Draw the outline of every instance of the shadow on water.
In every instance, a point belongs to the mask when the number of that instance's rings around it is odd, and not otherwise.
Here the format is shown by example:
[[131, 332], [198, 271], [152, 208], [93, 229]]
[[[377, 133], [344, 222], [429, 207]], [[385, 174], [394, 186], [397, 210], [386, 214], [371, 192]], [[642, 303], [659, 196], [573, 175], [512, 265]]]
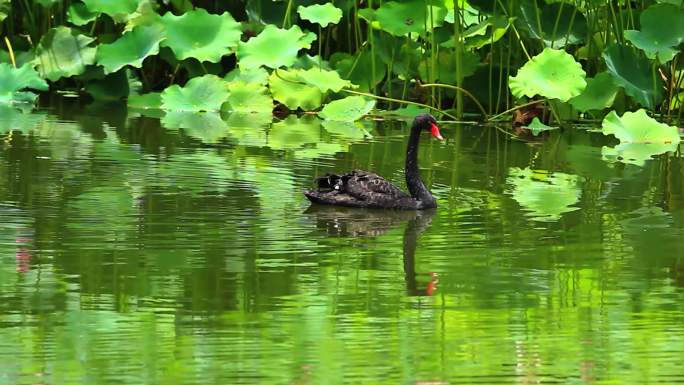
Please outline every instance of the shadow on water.
[[[405, 223], [405, 228], [403, 236], [403, 262], [407, 294], [411, 296], [431, 296], [437, 291], [438, 275], [434, 273], [420, 274], [416, 272], [416, 262], [415, 257], [419, 236], [430, 227], [433, 218], [437, 211], [436, 209], [419, 211], [411, 210], [373, 210], [328, 206], [312, 205], [304, 213], [315, 221], [316, 227], [329, 235], [341, 237], [372, 237], [379, 236]], [[428, 277], [427, 283], [424, 279], [418, 279], [422, 276]]]

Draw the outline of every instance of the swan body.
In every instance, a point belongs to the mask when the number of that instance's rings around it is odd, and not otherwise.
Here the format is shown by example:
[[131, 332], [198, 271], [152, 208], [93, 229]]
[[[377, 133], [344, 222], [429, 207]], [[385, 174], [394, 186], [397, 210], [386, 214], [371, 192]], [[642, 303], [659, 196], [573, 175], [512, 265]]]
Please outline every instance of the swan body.
[[386, 209], [420, 210], [437, 207], [436, 200], [425, 186], [420, 177], [417, 161], [419, 139], [421, 131], [429, 131], [437, 139], [442, 139], [439, 129], [434, 118], [428, 114], [420, 114], [414, 119], [407, 148], [405, 170], [406, 182], [409, 190], [408, 194], [377, 174], [361, 170], [354, 170], [348, 173], [339, 175], [331, 174], [316, 179], [317, 189], [304, 191], [304, 195], [313, 203], [351, 207]]

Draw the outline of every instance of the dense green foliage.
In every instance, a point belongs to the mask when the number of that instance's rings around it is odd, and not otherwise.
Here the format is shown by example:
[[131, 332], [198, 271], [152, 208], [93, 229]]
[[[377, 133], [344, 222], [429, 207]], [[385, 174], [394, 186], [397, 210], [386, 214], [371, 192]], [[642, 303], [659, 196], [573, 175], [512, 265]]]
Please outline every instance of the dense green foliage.
[[[227, 99], [236, 82], [251, 83], [238, 75], [260, 70], [269, 80], [255, 88], [260, 112], [265, 112], [267, 99], [289, 110], [320, 111], [325, 104], [352, 94], [381, 99], [390, 109], [408, 101], [453, 117], [469, 112], [492, 116], [534, 98], [544, 102], [559, 122], [586, 116], [600, 118], [613, 109], [619, 113], [643, 107], [654, 113], [680, 117], [684, 108], [684, 58], [682, 53], [684, 8], [682, 0], [628, 2], [614, 1], [469, 0], [326, 1], [318, 0], [239, 0], [226, 2], [203, 0], [136, 0], [114, 1], [90, 0], [7, 0], [0, 2], [0, 23], [5, 47], [0, 59], [14, 66], [4, 75], [14, 79], [34, 68], [53, 90], [86, 92], [96, 99], [128, 99], [140, 104], [142, 93], [176, 93], [192, 79], [210, 75], [211, 89], [225, 89], [219, 94], [211, 93], [213, 109], [231, 110]], [[175, 105], [168, 96], [162, 106], [165, 110], [185, 110], [188, 104]], [[40, 90], [28, 84], [16, 91]], [[244, 94], [247, 88], [236, 86]]]

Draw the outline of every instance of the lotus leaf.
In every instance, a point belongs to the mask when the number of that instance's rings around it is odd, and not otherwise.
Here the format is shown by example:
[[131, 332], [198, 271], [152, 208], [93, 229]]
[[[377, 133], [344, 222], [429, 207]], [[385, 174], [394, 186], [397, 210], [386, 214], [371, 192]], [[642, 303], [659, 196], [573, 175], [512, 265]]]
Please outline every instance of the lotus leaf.
[[371, 71], [372, 67], [372, 52], [367, 50], [360, 53], [355, 57], [346, 54], [344, 59], [337, 61], [334, 65], [335, 69], [343, 79], [348, 79], [354, 84], [358, 85], [363, 90], [368, 91], [372, 89], [384, 79], [386, 75], [386, 68], [382, 63], [379, 57], [376, 56], [375, 74]]
[[541, 132], [546, 131], [555, 130], [559, 127], [555, 127], [549, 126], [541, 122], [538, 117], [534, 117], [532, 121], [527, 127], [532, 133], [534, 136], [538, 136]]
[[28, 133], [33, 130], [47, 118], [47, 115], [29, 111], [26, 112], [9, 105], [0, 104], [0, 133], [5, 133], [13, 131], [19, 131], [23, 133]]
[[[496, 15], [488, 18], [476, 25], [471, 27], [464, 31], [465, 43], [466, 48], [473, 49], [479, 49], [489, 44], [493, 44], [502, 38], [508, 30], [510, 23], [508, 19], [501, 15]], [[454, 46], [453, 41], [451, 38], [446, 46]]]
[[307, 84], [317, 87], [322, 92], [326, 92], [331, 89], [334, 92], [338, 92], [343, 88], [352, 86], [350, 81], [342, 79], [337, 72], [315, 68], [307, 70], [301, 70], [299, 73], [299, 78]]
[[240, 68], [252, 68], [261, 66], [265, 66], [271, 68], [278, 68], [284, 66], [291, 66], [295, 61], [299, 50], [305, 48], [310, 48], [311, 44], [315, 39], [315, 35], [304, 33], [298, 26], [294, 26], [286, 30], [278, 28], [273, 25], [267, 25], [265, 29], [257, 36], [250, 39], [246, 42], [239, 44], [237, 52]]
[[327, 120], [346, 121], [354, 121], [359, 119], [370, 112], [373, 108], [375, 104], [375, 101], [371, 99], [369, 100], [361, 96], [350, 96], [342, 99], [333, 101], [325, 105], [319, 115]]
[[646, 9], [640, 16], [640, 31], [632, 30], [628, 30], [624, 31], [625, 37], [633, 44], [644, 51], [647, 57], [654, 59], [657, 57], [662, 63], [668, 62], [674, 58], [679, 51], [675, 48], [684, 41], [684, 11], [681, 7], [670, 4], [654, 4]]
[[526, 30], [533, 38], [542, 40], [547, 47], [562, 48], [569, 44], [574, 44], [585, 40], [587, 35], [587, 22], [582, 12], [572, 5], [565, 2], [556, 2], [544, 5], [541, 10], [541, 14], [538, 13], [539, 5], [535, 4], [536, 0], [525, 0], [517, 2], [518, 6], [515, 14], [516, 18], [516, 23], [522, 30]]
[[0, 0], [0, 22], [1, 22], [7, 17], [11, 7], [10, 0]]
[[161, 93], [162, 103], [162, 108], [167, 110], [184, 111], [219, 111], [221, 106], [227, 99], [229, 94], [228, 83], [222, 79], [214, 75], [206, 75], [201, 77], [190, 79], [184, 87], [174, 85], [167, 88]]
[[291, 150], [301, 148], [307, 145], [315, 144], [321, 142], [321, 121], [314, 117], [308, 116], [300, 118], [294, 115], [289, 115], [286, 119], [273, 124], [269, 133], [269, 147], [278, 150]]
[[103, 66], [106, 73], [110, 73], [115, 72], [127, 65], [138, 68], [142, 67], [142, 64], [145, 58], [151, 55], [156, 55], [159, 51], [159, 43], [163, 38], [163, 31], [157, 26], [142, 26], [134, 28], [131, 32], [126, 33], [112, 44], [103, 44], [97, 47], [96, 59], [98, 64]]
[[575, 175], [557, 172], [553, 173], [543, 170], [533, 170], [529, 168], [522, 169], [514, 167], [509, 170], [507, 181], [510, 187], [509, 192], [524, 210], [528, 211], [527, 216], [536, 221], [547, 222], [557, 221], [565, 213], [579, 209], [571, 206], [579, 202], [581, 195], [580, 178]]
[[642, 109], [635, 112], [627, 112], [620, 118], [613, 110], [604, 119], [602, 125], [602, 131], [604, 135], [613, 135], [623, 143], [679, 143], [680, 139], [677, 128], [657, 121], [647, 115], [646, 110]]
[[149, 94], [137, 95], [131, 95], [128, 97], [127, 104], [129, 107], [139, 109], [160, 109], [162, 105], [161, 93], [147, 93]]
[[586, 87], [585, 73], [581, 66], [571, 55], [561, 50], [546, 48], [543, 52], [534, 57], [519, 70], [517, 76], [509, 78], [509, 86], [513, 94], [519, 98], [523, 96], [531, 97], [538, 95], [548, 98], [558, 99], [565, 102], [571, 98], [580, 94]]
[[319, 108], [322, 104], [323, 94], [317, 87], [302, 83], [300, 79], [300, 70], [276, 70], [269, 76], [269, 87], [274, 99], [288, 107], [289, 109], [294, 110], [301, 108], [306, 111], [310, 111]]
[[269, 74], [264, 68], [258, 67], [246, 69], [242, 68], [236, 68], [230, 72], [225, 76], [225, 80], [231, 82], [236, 81], [248, 83], [256, 83], [262, 85], [268, 84], [268, 80]]
[[130, 15], [126, 24], [124, 31], [128, 32], [139, 26], [151, 26], [155, 25], [163, 29], [163, 18], [155, 11], [156, 0], [141, 0], [135, 13]]
[[116, 22], [125, 22], [131, 14], [135, 12], [138, 6], [140, 0], [83, 0], [83, 1], [90, 12], [101, 13], [109, 15]]
[[42, 77], [55, 81], [63, 77], [69, 77], [83, 73], [86, 65], [94, 64], [95, 60], [96, 48], [87, 46], [95, 39], [74, 32], [69, 28], [61, 26], [50, 30], [42, 37], [38, 45], [35, 59], [34, 60]]
[[382, 29], [396, 36], [403, 36], [409, 33], [422, 33], [431, 31], [436, 27], [442, 25], [447, 14], [447, 9], [443, 5], [433, 5], [423, 0], [413, 0], [405, 2], [396, 2], [394, 1], [384, 2], [381, 7], [376, 10], [375, 16]]
[[359, 122], [330, 120], [325, 120], [322, 124], [326, 131], [339, 137], [354, 140], [359, 140], [372, 136]]
[[241, 27], [228, 12], [218, 15], [209, 14], [206, 10], [200, 8], [186, 13], [180, 16], [176, 16], [169, 12], [162, 17], [163, 23], [167, 31], [167, 38], [160, 44], [172, 49], [177, 58], [181, 60], [189, 58], [216, 63], [220, 61], [222, 56], [232, 53], [237, 46], [241, 36]]
[[473, 75], [480, 63], [480, 59], [479, 55], [471, 51], [462, 51], [460, 71], [461, 79], [457, 79], [457, 74], [459, 74], [456, 70], [457, 65], [456, 60], [456, 53], [451, 49], [444, 49], [439, 52], [434, 68], [435, 71], [430, 78], [430, 72], [432, 68], [432, 63], [430, 58], [426, 58], [420, 62], [418, 69], [421, 79], [427, 82], [429, 79], [443, 83], [450, 84], [455, 84], [466, 77]]
[[328, 61], [324, 60], [318, 55], [312, 56], [305, 54], [297, 57], [297, 59], [291, 68], [302, 69], [308, 70], [312, 68], [320, 68], [326, 70], [332, 69]]
[[326, 3], [322, 5], [318, 4], [311, 5], [306, 7], [302, 6], [298, 7], [297, 11], [301, 18], [317, 24], [324, 28], [328, 26], [328, 24], [336, 24], [342, 19], [342, 10], [336, 7], [331, 3]]
[[625, 89], [626, 94], [630, 96], [640, 104], [650, 109], [654, 109], [663, 100], [662, 82], [659, 77], [654, 77], [651, 62], [642, 54], [626, 46], [614, 44], [608, 47], [603, 54], [608, 71], [613, 77], [617, 84]]
[[612, 76], [606, 72], [598, 73], [594, 78], [587, 78], [587, 86], [583, 92], [569, 101], [573, 107], [580, 111], [599, 110], [611, 107], [613, 104], [616, 96], [619, 89], [615, 83]]
[[77, 26], [82, 26], [94, 21], [97, 17], [99, 13], [90, 11], [87, 6], [83, 3], [78, 3], [74, 3], [69, 6], [67, 13], [67, 17], [69, 22]]
[[270, 115], [273, 109], [273, 99], [267, 93], [266, 87], [257, 83], [231, 82], [229, 85], [230, 94], [227, 101], [227, 105], [228, 109], [234, 112], [259, 113], [267, 113]]
[[130, 70], [123, 70], [110, 74], [100, 79], [95, 79], [90, 81], [85, 85], [85, 89], [95, 100], [102, 101], [117, 101], [126, 98], [131, 94], [136, 94], [141, 87], [140, 82]]
[[200, 140], [204, 143], [216, 143], [229, 134], [228, 126], [226, 122], [222, 120], [219, 114], [214, 112], [169, 111], [161, 121], [162, 125], [167, 128], [173, 129], [181, 128], [186, 135], [191, 136]]
[[7, 63], [0, 63], [0, 105], [18, 102], [33, 102], [37, 95], [31, 92], [24, 90], [29, 89], [47, 91], [48, 85], [28, 63], [19, 68], [15, 68]]

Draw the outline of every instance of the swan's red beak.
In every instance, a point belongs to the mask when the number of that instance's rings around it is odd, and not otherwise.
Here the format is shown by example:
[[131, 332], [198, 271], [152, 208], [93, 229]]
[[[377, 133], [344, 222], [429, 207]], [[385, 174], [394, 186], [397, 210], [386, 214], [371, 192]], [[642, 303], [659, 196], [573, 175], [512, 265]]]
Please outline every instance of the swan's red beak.
[[443, 140], [443, 138], [441, 135], [439, 128], [435, 123], [431, 123], [431, 132], [432, 136], [439, 140]]

